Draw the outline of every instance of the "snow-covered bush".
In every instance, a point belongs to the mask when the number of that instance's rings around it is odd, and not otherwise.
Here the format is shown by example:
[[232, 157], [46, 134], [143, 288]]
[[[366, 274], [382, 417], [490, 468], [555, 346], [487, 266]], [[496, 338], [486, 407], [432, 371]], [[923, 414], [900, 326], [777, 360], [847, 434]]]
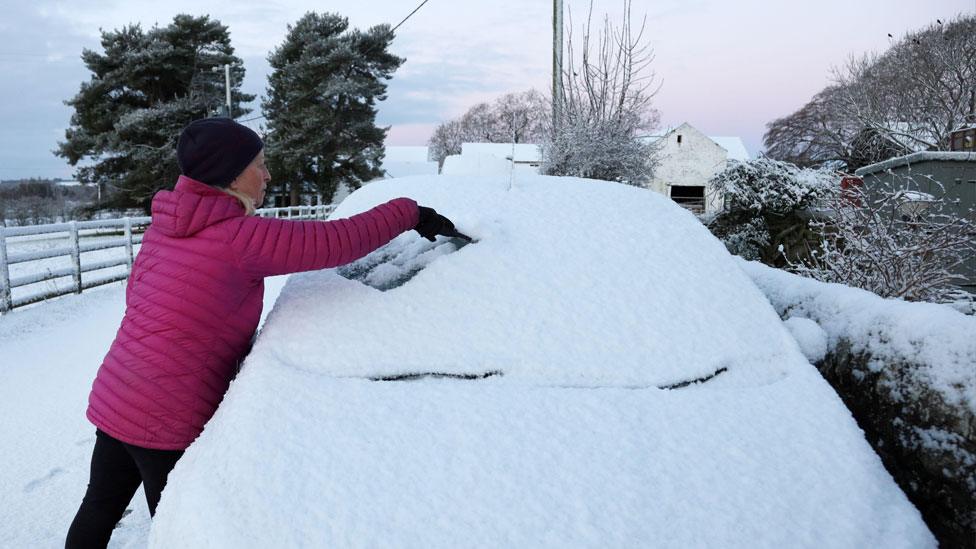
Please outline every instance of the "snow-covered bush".
[[542, 164], [540, 172], [547, 175], [580, 177], [641, 185], [651, 178], [657, 160], [656, 145], [637, 138], [657, 126], [659, 114], [652, 106], [654, 73], [647, 74], [655, 55], [643, 38], [646, 21], [638, 28], [633, 28], [628, 0], [622, 23], [618, 28], [605, 19], [604, 27], [591, 46], [591, 19], [584, 25], [580, 56], [576, 55], [571, 32], [567, 49], [567, 65], [563, 71], [554, 105], [554, 113], [547, 121], [541, 146]]
[[836, 282], [868, 290], [881, 296], [905, 299], [911, 301], [943, 301], [959, 290], [952, 284], [961, 280], [959, 269], [976, 251], [976, 226], [969, 220], [954, 213], [944, 195], [937, 196], [909, 190], [912, 181], [899, 178], [895, 184], [876, 179], [869, 190], [853, 187], [831, 201], [831, 216], [811, 222], [811, 228], [818, 238], [820, 245], [801, 261], [791, 265], [791, 271], [823, 282]]
[[541, 172], [550, 175], [562, 175], [614, 181], [637, 185], [651, 177], [655, 163], [655, 148], [653, 144], [642, 142], [636, 138], [638, 122], [625, 120], [599, 120], [581, 113], [571, 113], [564, 116], [562, 124], [543, 140], [541, 147], [543, 161]]
[[707, 221], [709, 229], [724, 242], [731, 253], [753, 260], [759, 260], [769, 265], [784, 266], [786, 258], [802, 257], [808, 250], [807, 243], [810, 239], [810, 221], [815, 208], [837, 192], [840, 180], [832, 171], [805, 169], [786, 162], [761, 157], [744, 162], [730, 161], [726, 169], [713, 176], [709, 184], [710, 192], [716, 194], [724, 203], [723, 210]]

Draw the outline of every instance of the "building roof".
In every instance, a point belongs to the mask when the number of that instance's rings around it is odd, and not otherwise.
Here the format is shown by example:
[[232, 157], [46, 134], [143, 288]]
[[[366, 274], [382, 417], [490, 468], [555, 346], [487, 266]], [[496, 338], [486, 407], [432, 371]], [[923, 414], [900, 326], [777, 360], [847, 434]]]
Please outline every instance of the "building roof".
[[[705, 136], [727, 151], [729, 160], [747, 161], [753, 159], [741, 138], [737, 136]], [[670, 129], [663, 134], [659, 135], [651, 135], [639, 137], [639, 139], [649, 142], [655, 142], [685, 127], [691, 128], [697, 130], [690, 123], [685, 122], [680, 125]]]
[[860, 176], [869, 175], [878, 172], [902, 166], [925, 162], [936, 161], [949, 161], [976, 162], [976, 152], [923, 151], [893, 158], [857, 169], [855, 175]]
[[436, 175], [438, 172], [438, 163], [433, 161], [417, 162], [387, 161], [385, 159], [381, 165], [386, 177], [392, 178], [403, 177], [418, 175]]
[[[505, 159], [511, 158], [513, 151], [513, 143], [462, 143], [462, 155], [481, 154], [486, 154]], [[541, 151], [539, 145], [521, 143], [514, 145], [515, 162], [541, 162]]]
[[747, 161], [752, 158], [745, 146], [741, 138], [734, 136], [709, 136], [709, 138], [728, 152], [728, 157], [730, 160]]

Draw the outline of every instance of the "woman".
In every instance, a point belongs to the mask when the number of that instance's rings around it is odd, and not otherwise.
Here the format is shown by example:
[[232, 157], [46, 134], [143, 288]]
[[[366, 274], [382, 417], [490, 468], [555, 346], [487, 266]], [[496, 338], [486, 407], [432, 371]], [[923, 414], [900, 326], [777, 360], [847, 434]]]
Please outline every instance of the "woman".
[[428, 240], [455, 232], [451, 221], [407, 198], [398, 198], [351, 218], [327, 222], [266, 219], [251, 215], [263, 201], [270, 175], [264, 160], [262, 140], [251, 130], [225, 117], [194, 121], [182, 131], [176, 150], [181, 174], [173, 191], [159, 191], [152, 200], [152, 220], [129, 278], [126, 293], [126, 311], [116, 338], [97, 373], [90, 396], [87, 417], [97, 427], [88, 490], [67, 535], [66, 547], [104, 547], [138, 486], [143, 483], [150, 514], [154, 513], [169, 472], [215, 412], [241, 360], [248, 351], [263, 309], [263, 277], [338, 266], [365, 256], [406, 230], [415, 229]]

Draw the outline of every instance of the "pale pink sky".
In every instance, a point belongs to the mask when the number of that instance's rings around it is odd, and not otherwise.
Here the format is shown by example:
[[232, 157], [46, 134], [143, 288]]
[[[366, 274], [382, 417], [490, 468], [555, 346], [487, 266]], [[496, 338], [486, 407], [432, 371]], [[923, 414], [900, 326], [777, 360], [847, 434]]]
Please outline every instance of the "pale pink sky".
[[[851, 54], [883, 51], [889, 44], [888, 32], [896, 37], [939, 19], [946, 20], [958, 14], [976, 12], [976, 0], [894, 1], [868, 0], [831, 0], [808, 2], [668, 0], [633, 2], [634, 17], [647, 13], [647, 34], [657, 54], [653, 67], [662, 85], [654, 105], [661, 111], [663, 127], [676, 126], [686, 121], [710, 135], [732, 135], [742, 137], [752, 155], [760, 150], [766, 123], [796, 110], [827, 84], [833, 67], [843, 64]], [[532, 2], [533, 10], [523, 9], [511, 33], [486, 33], [486, 37], [499, 35], [492, 45], [518, 61], [518, 69], [506, 71], [506, 64], [489, 60], [484, 72], [495, 76], [484, 82], [490, 87], [516, 89], [521, 86], [544, 88], [550, 83], [551, 43], [550, 24], [551, 2]], [[419, 124], [391, 130], [390, 143], [419, 144], [429, 135], [430, 125]], [[487, 90], [458, 103], [447, 97], [443, 103], [447, 114], [457, 114], [475, 99], [488, 99], [506, 90]], [[594, 1], [594, 12], [620, 17], [622, 1]], [[565, 0], [567, 11], [571, 9], [577, 27], [581, 24], [589, 2], [577, 0]], [[459, 36], [469, 34], [459, 29]]]
[[[657, 55], [653, 67], [663, 86], [655, 101], [665, 127], [688, 122], [710, 135], [742, 136], [751, 154], [759, 152], [766, 122], [798, 109], [829, 82], [831, 68], [843, 63], [849, 55], [882, 50], [889, 44], [888, 32], [898, 37], [937, 20], [976, 12], [976, 0], [822, 0], [818, 2], [739, 0], [634, 0], [634, 16], [648, 15], [648, 35]], [[118, 0], [40, 0], [29, 3], [17, 3], [1, 8], [0, 29], [6, 40], [0, 48], [0, 66], [9, 85], [0, 88], [0, 178], [39, 176], [70, 176], [73, 170], [51, 153], [67, 126], [72, 111], [61, 102], [75, 94], [81, 82], [90, 76], [78, 59], [82, 48], [98, 48], [99, 28], [114, 29], [132, 22], [166, 25], [176, 13], [208, 14], [230, 27], [232, 41], [248, 72], [243, 85], [245, 91], [263, 95], [268, 72], [267, 53], [284, 39], [287, 25], [311, 10], [337, 12], [349, 17], [353, 26], [363, 27], [384, 22], [397, 23], [422, 0], [333, 0], [326, 3], [303, 0], [271, 1], [249, 4], [236, 0], [176, 0], [146, 2]], [[398, 31], [392, 50], [408, 59], [390, 82], [389, 99], [380, 105], [379, 123], [391, 126], [388, 144], [423, 145], [436, 124], [459, 115], [475, 103], [533, 87], [546, 92], [550, 83], [552, 0], [431, 0]], [[594, 0], [594, 12], [619, 17], [623, 0]], [[588, 5], [586, 0], [564, 0], [579, 25]]]

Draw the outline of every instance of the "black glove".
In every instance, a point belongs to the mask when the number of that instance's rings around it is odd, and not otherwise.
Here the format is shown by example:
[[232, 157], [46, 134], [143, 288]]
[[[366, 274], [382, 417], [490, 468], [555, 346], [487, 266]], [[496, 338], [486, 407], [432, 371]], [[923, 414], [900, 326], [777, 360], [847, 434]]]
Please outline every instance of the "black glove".
[[434, 209], [425, 207], [419, 206], [419, 221], [414, 229], [422, 236], [432, 242], [435, 241], [436, 235], [451, 236], [456, 235], [456, 230], [454, 224], [447, 218], [437, 213]]

